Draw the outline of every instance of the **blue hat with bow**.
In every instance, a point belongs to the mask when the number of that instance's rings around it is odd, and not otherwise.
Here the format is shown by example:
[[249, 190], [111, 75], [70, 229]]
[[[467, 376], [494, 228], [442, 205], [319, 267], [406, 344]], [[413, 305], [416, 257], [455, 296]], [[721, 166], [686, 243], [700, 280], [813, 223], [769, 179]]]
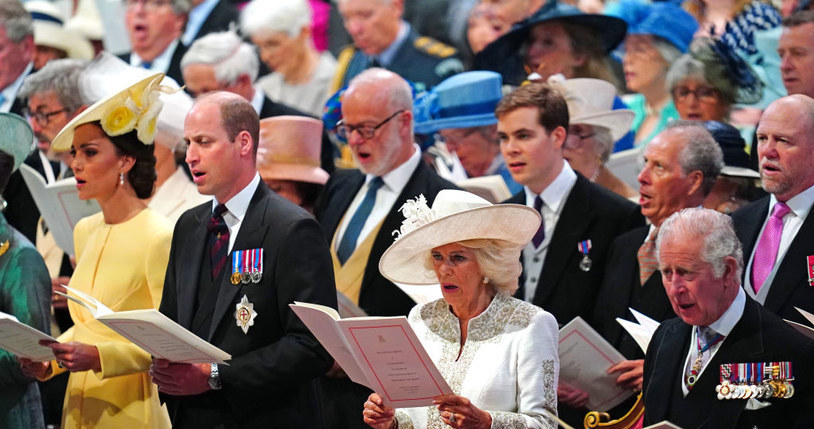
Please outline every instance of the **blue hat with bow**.
[[494, 113], [495, 108], [502, 97], [502, 79], [500, 74], [489, 71], [472, 71], [455, 75], [445, 80], [428, 92], [418, 98], [413, 109], [415, 120], [414, 129], [417, 134], [430, 134], [439, 130], [455, 128], [466, 128], [496, 124], [497, 119]]
[[628, 35], [640, 34], [657, 36], [666, 40], [677, 48], [683, 53], [687, 52], [690, 43], [699, 26], [697, 20], [690, 14], [673, 2], [666, 1], [654, 3], [646, 7], [641, 8], [637, 13], [627, 16], [628, 22]]

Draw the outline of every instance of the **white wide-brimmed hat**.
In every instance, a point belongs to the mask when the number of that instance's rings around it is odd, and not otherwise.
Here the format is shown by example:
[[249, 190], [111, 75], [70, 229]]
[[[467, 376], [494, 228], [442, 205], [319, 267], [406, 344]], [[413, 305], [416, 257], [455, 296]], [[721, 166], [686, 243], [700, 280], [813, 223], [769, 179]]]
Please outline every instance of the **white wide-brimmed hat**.
[[396, 240], [385, 252], [379, 262], [379, 269], [383, 276], [394, 282], [406, 284], [435, 284], [439, 281], [434, 271], [426, 266], [431, 249], [448, 244], [468, 240], [481, 239], [498, 240], [515, 245], [520, 249], [528, 243], [537, 231], [541, 222], [540, 214], [535, 210], [527, 206], [515, 204], [493, 204], [471, 193], [458, 190], [442, 190], [437, 195], [431, 208], [427, 206], [425, 197], [421, 195], [414, 200], [408, 200], [399, 210], [406, 216], [399, 231], [393, 232], [397, 236]]
[[330, 175], [320, 167], [320, 158], [323, 126], [322, 121], [309, 117], [285, 115], [262, 119], [260, 125], [259, 147], [257, 153], [257, 169], [263, 179], [300, 181], [325, 185]]
[[95, 103], [75, 117], [66, 125], [52, 141], [52, 150], [57, 151], [64, 151], [69, 149], [73, 142], [74, 131], [78, 126], [99, 121], [103, 130], [108, 136], [118, 136], [136, 130], [138, 140], [147, 145], [152, 144], [155, 136], [157, 117], [163, 104], [159, 99], [160, 92], [172, 90], [159, 85], [164, 77], [164, 73], [156, 73], [130, 86]]
[[547, 81], [548, 85], [558, 90], [566, 100], [569, 113], [569, 124], [573, 125], [580, 124], [602, 127], [608, 129], [614, 142], [621, 138], [630, 131], [635, 114], [631, 109], [622, 109], [612, 110], [616, 93], [615, 87], [610, 83], [601, 79], [583, 78], [565, 79], [561, 74], [550, 76]]
[[52, 2], [36, 0], [23, 3], [25, 8], [31, 13], [34, 32], [34, 41], [36, 45], [51, 47], [66, 52], [69, 58], [81, 60], [89, 60], [93, 58], [94, 52], [92, 45], [84, 36], [64, 27], [64, 19], [60, 11]]
[[0, 113], [0, 150], [12, 156], [14, 162], [12, 172], [17, 170], [32, 151], [34, 147], [33, 143], [34, 135], [31, 127], [27, 121], [19, 115], [11, 113]]

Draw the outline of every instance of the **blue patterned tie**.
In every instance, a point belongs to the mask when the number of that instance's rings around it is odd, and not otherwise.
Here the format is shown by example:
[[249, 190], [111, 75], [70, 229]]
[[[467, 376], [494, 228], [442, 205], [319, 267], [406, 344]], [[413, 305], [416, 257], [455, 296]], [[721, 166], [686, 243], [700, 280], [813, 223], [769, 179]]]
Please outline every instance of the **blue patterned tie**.
[[344, 264], [354, 251], [360, 234], [363, 227], [375, 204], [376, 195], [379, 188], [384, 184], [380, 177], [375, 177], [370, 183], [366, 194], [350, 221], [341, 240], [337, 250], [337, 256], [341, 264]]

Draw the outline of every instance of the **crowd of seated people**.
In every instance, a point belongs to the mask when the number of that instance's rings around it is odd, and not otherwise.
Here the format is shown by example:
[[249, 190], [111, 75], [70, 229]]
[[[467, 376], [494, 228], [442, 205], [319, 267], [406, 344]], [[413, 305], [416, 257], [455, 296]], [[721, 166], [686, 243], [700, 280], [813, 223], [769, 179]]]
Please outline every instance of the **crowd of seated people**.
[[[643, 406], [628, 427], [641, 427], [667, 420], [683, 428], [812, 427], [814, 335], [805, 336], [814, 301], [814, 134], [814, 7], [807, 0], [127, 0], [115, 9], [87, 0], [72, 2], [0, 0], [0, 311], [56, 339], [40, 343], [53, 355], [44, 361], [0, 348], [0, 428], [171, 427], [457, 428], [586, 426], [597, 391], [559, 374], [573, 364], [560, 358], [558, 330], [579, 317], [624, 357], [605, 366], [608, 379], [630, 398], [607, 411], [613, 419]], [[404, 316], [453, 392], [432, 398], [428, 407], [404, 408], [352, 377], [289, 307], [294, 301], [326, 305], [350, 315]], [[152, 355], [96, 320], [73, 291], [92, 297], [115, 311], [154, 309], [231, 356], [230, 364], [177, 362]], [[616, 321], [642, 313], [660, 324], [646, 350]], [[66, 188], [56, 202], [41, 185]]]

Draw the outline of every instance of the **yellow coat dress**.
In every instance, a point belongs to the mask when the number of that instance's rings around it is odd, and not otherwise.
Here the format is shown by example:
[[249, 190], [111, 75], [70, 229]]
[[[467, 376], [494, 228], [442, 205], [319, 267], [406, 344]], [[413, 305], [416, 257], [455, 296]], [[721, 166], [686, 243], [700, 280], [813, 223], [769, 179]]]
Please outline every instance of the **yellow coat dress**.
[[[156, 387], [147, 373], [152, 359], [149, 354], [94, 319], [88, 310], [74, 303], [69, 303], [69, 310], [75, 325], [57, 339], [62, 343], [76, 341], [97, 346], [100, 355], [101, 371], [74, 372], [70, 375], [64, 402], [62, 428], [170, 428], [166, 407], [160, 405]], [[148, 208], [127, 221], [113, 225], [105, 224], [101, 213], [82, 219], [74, 229], [74, 242], [77, 258], [77, 265], [69, 286], [89, 294], [114, 311], [154, 308], [159, 307], [171, 242], [172, 228], [167, 219]], [[55, 374], [64, 371], [51, 361]]]

